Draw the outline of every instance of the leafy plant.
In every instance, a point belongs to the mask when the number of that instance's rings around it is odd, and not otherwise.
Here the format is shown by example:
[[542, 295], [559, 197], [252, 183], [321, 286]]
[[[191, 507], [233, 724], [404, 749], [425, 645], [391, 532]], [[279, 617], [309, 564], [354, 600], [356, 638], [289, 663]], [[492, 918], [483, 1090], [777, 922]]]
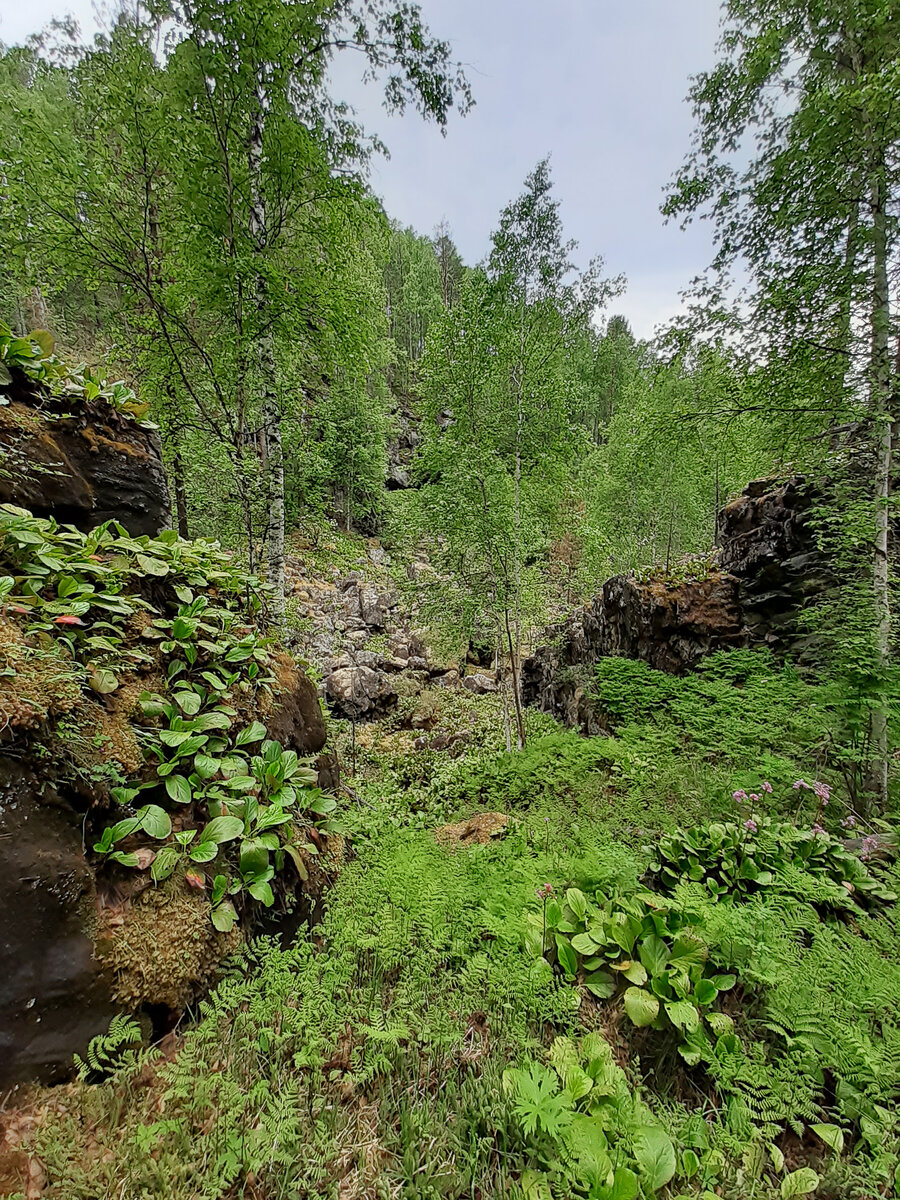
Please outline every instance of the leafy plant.
[[568, 888], [563, 905], [554, 899], [540, 914], [530, 914], [531, 926], [526, 938], [533, 954], [543, 953], [544, 925], [553, 937], [552, 953], [567, 980], [579, 980], [596, 996], [605, 1000], [622, 993], [625, 1012], [634, 1026], [675, 1031], [679, 1039], [679, 1051], [690, 1065], [700, 1060], [691, 1040], [704, 1019], [716, 1035], [731, 1030], [731, 1018], [712, 1009], [720, 994], [733, 988], [737, 977], [709, 970], [707, 945], [676, 907], [649, 893], [608, 897], [598, 892], [592, 900], [577, 888]]
[[125, 1014], [118, 1014], [112, 1018], [107, 1034], [96, 1035], [90, 1042], [83, 1058], [75, 1053], [74, 1060], [79, 1080], [100, 1082], [133, 1065], [135, 1060], [135, 1048], [143, 1042], [143, 1033], [137, 1021]]
[[503, 1072], [504, 1088], [509, 1095], [532, 1160], [541, 1170], [527, 1173], [522, 1179], [526, 1196], [538, 1197], [546, 1193], [547, 1182], [561, 1194], [570, 1194], [572, 1190], [593, 1200], [631, 1200], [652, 1195], [671, 1181], [677, 1170], [676, 1150], [670, 1137], [645, 1105], [632, 1092], [623, 1071], [615, 1064], [609, 1045], [599, 1034], [589, 1034], [577, 1045], [567, 1038], [557, 1038], [550, 1049], [551, 1070], [537, 1061]]
[[680, 829], [660, 839], [649, 872], [663, 890], [670, 893], [684, 880], [703, 884], [715, 899], [742, 901], [766, 889], [790, 892], [795, 885], [793, 872], [801, 871], [826, 887], [827, 902], [835, 907], [852, 909], [895, 902], [898, 896], [873, 876], [858, 856], [846, 849], [840, 840], [821, 829], [809, 830], [799, 829], [792, 823], [755, 815], [740, 825], [733, 822], [716, 822], [686, 830]]

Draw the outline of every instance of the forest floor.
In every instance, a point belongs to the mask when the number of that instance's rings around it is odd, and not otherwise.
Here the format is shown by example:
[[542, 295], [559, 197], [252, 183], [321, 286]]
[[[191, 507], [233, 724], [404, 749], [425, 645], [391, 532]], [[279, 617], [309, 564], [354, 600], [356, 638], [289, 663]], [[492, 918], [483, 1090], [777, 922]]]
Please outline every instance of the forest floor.
[[[527, 713], [527, 748], [507, 753], [501, 697], [425, 682], [375, 722], [330, 721], [330, 740], [345, 764], [342, 824], [350, 849], [319, 924], [290, 943], [261, 938], [229, 965], [216, 991], [155, 1048], [125, 1058], [107, 1079], [32, 1090], [0, 1114], [0, 1194], [20, 1200], [293, 1200], [318, 1194], [345, 1200], [410, 1200], [427, 1197], [622, 1200], [656, 1196], [774, 1200], [802, 1195], [851, 1200], [899, 1195], [897, 1097], [900, 1080], [900, 912], [893, 894], [900, 877], [888, 858], [842, 860], [849, 812], [836, 780], [826, 807], [814, 789], [792, 785], [816, 775], [826, 696], [762, 654], [718, 654], [697, 680], [678, 681], [621, 660], [598, 673], [597, 692], [615, 730], [610, 737], [583, 738], [536, 711]], [[304, 577], [359, 571], [366, 548], [342, 545], [337, 562], [308, 547]], [[414, 742], [424, 730], [466, 734], [456, 748]]]

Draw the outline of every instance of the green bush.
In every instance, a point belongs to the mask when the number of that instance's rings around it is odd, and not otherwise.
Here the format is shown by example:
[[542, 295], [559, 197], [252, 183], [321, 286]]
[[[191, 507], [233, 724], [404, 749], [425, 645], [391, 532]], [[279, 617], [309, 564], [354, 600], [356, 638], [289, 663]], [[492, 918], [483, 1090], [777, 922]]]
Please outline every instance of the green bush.
[[680, 829], [660, 839], [650, 871], [652, 879], [663, 891], [671, 894], [683, 880], [702, 884], [716, 900], [743, 900], [765, 888], [795, 895], [798, 884], [798, 874], [812, 876], [818, 886], [816, 897], [831, 907], [857, 910], [876, 903], [887, 904], [897, 901], [897, 895], [872, 876], [858, 856], [845, 849], [841, 841], [820, 829], [799, 829], [791, 823], [757, 816], [741, 824], [716, 822], [686, 830]]

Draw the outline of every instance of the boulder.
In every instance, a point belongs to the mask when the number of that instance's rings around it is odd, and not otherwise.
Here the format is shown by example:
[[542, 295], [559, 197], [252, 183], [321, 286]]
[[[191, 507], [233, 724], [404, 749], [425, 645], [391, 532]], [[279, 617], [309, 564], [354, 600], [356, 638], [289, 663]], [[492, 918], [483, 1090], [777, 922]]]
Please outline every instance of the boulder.
[[448, 848], [457, 848], [475, 844], [484, 845], [504, 835], [508, 829], [510, 818], [505, 814], [497, 812], [486, 812], [477, 814], [459, 823], [442, 826], [435, 831], [435, 837], [438, 843]]
[[366, 666], [349, 666], [337, 670], [328, 676], [325, 685], [326, 696], [332, 707], [339, 713], [354, 720], [364, 716], [374, 716], [387, 712], [397, 704], [397, 695], [393, 685], [385, 674]]
[[644, 579], [621, 575], [605, 581], [601, 594], [562, 623], [545, 631], [544, 642], [522, 665], [522, 699], [587, 732], [599, 732], [598, 718], [585, 694], [595, 663], [609, 655], [641, 660], [660, 670], [679, 675], [695, 668], [703, 658], [714, 651], [743, 646], [765, 646], [803, 656], [811, 651], [798, 619], [804, 608], [817, 601], [833, 580], [817, 547], [810, 514], [817, 494], [802, 476], [782, 482], [756, 481], [718, 514], [720, 549], [717, 565], [689, 563], [671, 578], [659, 575]]
[[274, 697], [271, 710], [264, 714], [268, 735], [303, 757], [318, 753], [325, 746], [327, 735], [323, 714], [315, 686], [305, 673], [285, 659], [278, 677], [283, 688]]
[[498, 683], [488, 675], [481, 673], [476, 673], [466, 676], [462, 681], [463, 687], [469, 692], [477, 695], [481, 695], [496, 692], [498, 689]]
[[0, 456], [15, 468], [0, 473], [0, 503], [10, 503], [86, 531], [110, 519], [119, 520], [133, 535], [156, 534], [170, 523], [170, 503], [158, 433], [102, 400], [79, 402], [73, 414], [71, 403], [55, 398], [14, 369], [12, 383], [0, 389], [0, 431]]

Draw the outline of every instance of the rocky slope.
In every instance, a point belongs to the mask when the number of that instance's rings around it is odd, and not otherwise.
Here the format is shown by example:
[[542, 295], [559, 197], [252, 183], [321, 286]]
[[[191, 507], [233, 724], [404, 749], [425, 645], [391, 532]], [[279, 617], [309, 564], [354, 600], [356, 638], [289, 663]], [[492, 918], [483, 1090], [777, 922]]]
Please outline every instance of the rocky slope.
[[754, 481], [719, 514], [720, 553], [715, 560], [685, 564], [676, 574], [645, 577], [616, 576], [606, 582], [593, 602], [546, 631], [546, 640], [522, 666], [522, 686], [525, 703], [541, 708], [569, 724], [593, 731], [600, 726], [584, 693], [594, 663], [609, 655], [640, 659], [656, 669], [682, 675], [712, 651], [763, 644], [779, 650], [803, 651], [804, 635], [798, 617], [829, 583], [827, 567], [816, 547], [810, 516], [816, 493], [806, 479], [795, 476], [780, 485], [768, 480]]

